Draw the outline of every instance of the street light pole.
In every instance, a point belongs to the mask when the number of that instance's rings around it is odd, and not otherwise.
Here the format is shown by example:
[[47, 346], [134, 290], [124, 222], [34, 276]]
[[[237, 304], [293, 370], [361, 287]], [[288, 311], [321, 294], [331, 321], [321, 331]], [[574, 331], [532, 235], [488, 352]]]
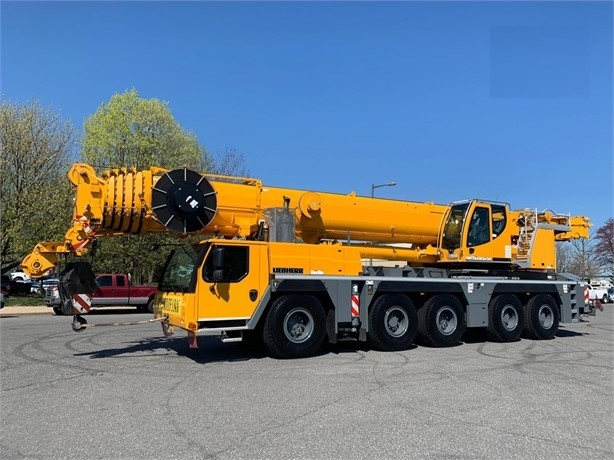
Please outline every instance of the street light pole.
[[375, 189], [378, 188], [388, 186], [396, 186], [396, 183], [394, 182], [388, 182], [388, 183], [376, 185], [374, 184], [372, 184], [371, 189], [371, 196], [373, 199]]

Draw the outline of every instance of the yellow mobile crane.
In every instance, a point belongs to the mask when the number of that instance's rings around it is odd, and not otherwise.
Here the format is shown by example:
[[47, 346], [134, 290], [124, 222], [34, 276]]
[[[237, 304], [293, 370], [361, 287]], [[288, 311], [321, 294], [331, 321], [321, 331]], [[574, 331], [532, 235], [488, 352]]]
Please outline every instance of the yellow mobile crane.
[[[305, 357], [316, 353], [326, 336], [331, 343], [346, 339], [364, 340], [381, 350], [404, 350], [419, 336], [431, 346], [449, 346], [458, 343], [466, 327], [484, 327], [496, 341], [515, 341], [522, 335], [537, 339], [553, 338], [560, 322], [578, 322], [584, 291], [576, 280], [556, 272], [555, 242], [588, 237], [589, 219], [527, 209], [511, 210], [508, 204], [481, 200], [468, 200], [447, 205], [383, 199], [270, 187], [255, 179], [200, 174], [187, 169], [113, 169], [98, 177], [91, 165], [74, 164], [68, 176], [76, 188], [74, 222], [63, 242], [40, 242], [21, 264], [26, 273], [38, 277], [56, 265], [61, 254], [84, 256], [98, 237], [159, 232], [207, 236], [203, 241], [171, 252], [163, 269], [154, 306], [154, 317], [162, 323], [166, 334], [176, 327], [187, 330], [191, 348], [195, 346], [198, 331], [218, 331], [224, 341], [239, 341], [249, 334], [262, 340], [271, 354], [278, 357]], [[80, 316], [88, 311], [87, 295], [93, 291], [93, 274], [86, 263], [70, 264], [61, 279], [63, 312], [74, 315], [73, 330], [82, 331], [88, 323]], [[399, 261], [396, 267], [376, 267], [362, 262], [369, 259]]]

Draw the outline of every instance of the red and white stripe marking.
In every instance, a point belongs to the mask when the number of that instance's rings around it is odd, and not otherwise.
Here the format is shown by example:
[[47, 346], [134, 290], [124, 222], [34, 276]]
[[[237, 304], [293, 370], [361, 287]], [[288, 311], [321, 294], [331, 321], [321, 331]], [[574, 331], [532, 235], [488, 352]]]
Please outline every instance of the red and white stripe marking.
[[84, 216], [76, 216], [75, 220], [80, 222], [86, 235], [86, 238], [75, 244], [73, 244], [73, 250], [77, 250], [88, 243], [90, 239], [94, 234], [93, 230], [89, 224], [88, 218]]
[[352, 317], [359, 317], [360, 315], [359, 298], [357, 291], [357, 286], [355, 289], [353, 286], [353, 290], [351, 298], [351, 313]]
[[72, 300], [73, 310], [78, 314], [84, 314], [89, 312], [91, 307], [91, 299], [88, 295], [84, 294], [76, 294], [72, 296]]

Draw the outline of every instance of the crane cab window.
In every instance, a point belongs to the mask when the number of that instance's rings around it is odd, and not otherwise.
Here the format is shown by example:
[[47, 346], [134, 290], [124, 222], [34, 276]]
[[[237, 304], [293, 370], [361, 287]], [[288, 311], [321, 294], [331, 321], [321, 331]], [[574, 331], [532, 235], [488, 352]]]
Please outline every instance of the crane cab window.
[[485, 207], [476, 207], [469, 223], [467, 242], [467, 246], [469, 247], [483, 244], [490, 241], [490, 235], [489, 226], [490, 222], [489, 209]]
[[502, 233], [505, 228], [506, 224], [506, 211], [505, 206], [501, 205], [492, 205], [492, 226], [493, 238], [497, 237]]
[[463, 203], [452, 207], [447, 220], [444, 226], [442, 237], [442, 248], [452, 251], [460, 247], [463, 224], [469, 204], [467, 203]]
[[244, 246], [213, 246], [206, 257], [202, 277], [207, 282], [236, 282], [244, 278], [248, 274], [249, 258], [249, 248]]

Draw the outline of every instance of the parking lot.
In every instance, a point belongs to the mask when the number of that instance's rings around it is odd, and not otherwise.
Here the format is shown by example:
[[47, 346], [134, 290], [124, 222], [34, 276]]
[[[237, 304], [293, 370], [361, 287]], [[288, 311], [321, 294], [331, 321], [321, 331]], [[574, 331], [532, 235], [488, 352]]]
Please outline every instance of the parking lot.
[[71, 330], [70, 318], [51, 315], [6, 315], [0, 318], [2, 407], [0, 457], [8, 459], [37, 458], [105, 458], [122, 459], [163, 458], [276, 459], [419, 458], [502, 459], [506, 458], [609, 459], [614, 457], [613, 395], [614, 305], [608, 304], [605, 311], [576, 324], [563, 326], [555, 339], [548, 341], [523, 340], [506, 344], [487, 342], [480, 333], [466, 334], [463, 345], [440, 349], [419, 346], [402, 352], [378, 352], [356, 343], [341, 343], [308, 360], [276, 360], [238, 343], [222, 344], [215, 337], [199, 336], [199, 350], [188, 349], [185, 331], [179, 331], [176, 337], [164, 338], [159, 323], [107, 327], [100, 324], [146, 321], [151, 315], [107, 310], [88, 316], [93, 326], [78, 334]]

